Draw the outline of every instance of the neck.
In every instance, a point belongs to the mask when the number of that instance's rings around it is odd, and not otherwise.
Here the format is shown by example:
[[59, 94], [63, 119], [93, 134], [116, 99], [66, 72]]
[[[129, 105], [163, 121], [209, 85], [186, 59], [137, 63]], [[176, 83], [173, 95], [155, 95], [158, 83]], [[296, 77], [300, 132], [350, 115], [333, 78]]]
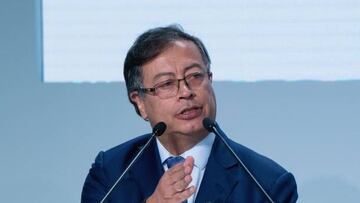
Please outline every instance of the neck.
[[192, 134], [193, 135], [175, 133], [173, 134], [165, 134], [159, 137], [159, 140], [164, 147], [172, 154], [175, 155], [179, 155], [192, 148], [193, 147], [202, 140], [208, 135], [208, 132], [200, 132], [202, 133]]

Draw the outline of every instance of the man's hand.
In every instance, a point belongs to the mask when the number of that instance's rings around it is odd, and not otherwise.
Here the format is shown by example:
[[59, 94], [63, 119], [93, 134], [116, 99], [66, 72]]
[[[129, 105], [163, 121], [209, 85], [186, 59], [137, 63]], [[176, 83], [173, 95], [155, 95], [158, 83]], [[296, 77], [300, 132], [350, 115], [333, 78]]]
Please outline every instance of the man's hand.
[[153, 194], [147, 199], [146, 203], [160, 203], [164, 202], [169, 203], [178, 203], [184, 201], [190, 197], [195, 191], [195, 186], [188, 187], [188, 186], [192, 180], [191, 173], [193, 169], [194, 163], [194, 158], [190, 156], [185, 159], [184, 163], [180, 163], [167, 170], [161, 178]]

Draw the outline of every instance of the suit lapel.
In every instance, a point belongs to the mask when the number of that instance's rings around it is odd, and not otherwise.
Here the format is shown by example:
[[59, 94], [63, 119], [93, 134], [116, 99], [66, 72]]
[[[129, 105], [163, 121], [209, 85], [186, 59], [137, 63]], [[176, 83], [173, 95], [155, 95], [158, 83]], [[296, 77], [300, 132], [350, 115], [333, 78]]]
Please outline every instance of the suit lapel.
[[[149, 197], [154, 191], [157, 185], [160, 178], [163, 174], [164, 170], [162, 166], [156, 142], [156, 139], [153, 139], [148, 147], [130, 171], [130, 175], [132, 179], [134, 179], [139, 188], [141, 195], [145, 198]], [[142, 147], [144, 146], [139, 146], [139, 151]]]
[[225, 146], [220, 139], [216, 137], [212, 148], [201, 184], [196, 198], [196, 203], [211, 202], [225, 202], [226, 198], [230, 195], [234, 187], [235, 187], [239, 180], [236, 176], [232, 175], [232, 167], [238, 163], [231, 153], [227, 150]]
[[[212, 202], [225, 202], [232, 192], [235, 187], [242, 178], [235, 174], [237, 173], [239, 168], [233, 167], [237, 165], [237, 161], [218, 137], [216, 137], [210, 154], [204, 175], [196, 199], [195, 203]], [[143, 198], [149, 197], [154, 191], [160, 179], [164, 172], [161, 161], [156, 142], [156, 139], [153, 139], [148, 147], [139, 159], [134, 165], [134, 166], [129, 172], [129, 178], [133, 179], [138, 187], [140, 194]], [[139, 146], [139, 151], [144, 144], [144, 143]]]

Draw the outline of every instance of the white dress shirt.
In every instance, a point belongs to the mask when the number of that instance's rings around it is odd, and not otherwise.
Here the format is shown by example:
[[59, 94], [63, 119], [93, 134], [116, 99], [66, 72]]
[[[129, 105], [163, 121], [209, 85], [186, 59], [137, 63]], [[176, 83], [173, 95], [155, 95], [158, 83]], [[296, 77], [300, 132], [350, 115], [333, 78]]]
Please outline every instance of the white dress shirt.
[[[192, 203], [196, 201], [195, 200], [197, 194], [204, 174], [206, 166], [211, 150], [215, 137], [215, 135], [211, 133], [210, 134], [197, 144], [196, 145], [179, 156], [183, 156], [181, 157], [185, 158], [188, 156], [192, 156], [194, 159], [194, 167], [191, 174], [192, 178], [192, 180], [189, 186], [195, 186], [196, 192], [186, 200], [188, 203]], [[161, 163], [163, 163], [164, 170], [167, 171], [168, 169], [167, 165], [166, 165], [165, 161], [167, 158], [176, 156], [177, 155], [172, 155], [161, 143], [157, 138], [157, 144], [161, 160]]]

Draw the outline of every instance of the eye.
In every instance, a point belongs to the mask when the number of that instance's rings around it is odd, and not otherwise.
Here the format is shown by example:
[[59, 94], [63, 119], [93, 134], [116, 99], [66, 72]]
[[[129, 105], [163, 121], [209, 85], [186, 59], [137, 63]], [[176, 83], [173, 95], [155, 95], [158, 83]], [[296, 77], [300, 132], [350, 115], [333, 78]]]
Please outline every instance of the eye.
[[194, 73], [190, 74], [185, 78], [191, 79], [189, 80], [194, 79], [202, 79], [204, 76], [204, 74], [200, 72], [196, 72]]
[[175, 80], [167, 80], [162, 82], [161, 82], [154, 86], [156, 87], [156, 88], [164, 90], [166, 89], [170, 89], [174, 87], [175, 86], [176, 86], [175, 82], [176, 84]]

